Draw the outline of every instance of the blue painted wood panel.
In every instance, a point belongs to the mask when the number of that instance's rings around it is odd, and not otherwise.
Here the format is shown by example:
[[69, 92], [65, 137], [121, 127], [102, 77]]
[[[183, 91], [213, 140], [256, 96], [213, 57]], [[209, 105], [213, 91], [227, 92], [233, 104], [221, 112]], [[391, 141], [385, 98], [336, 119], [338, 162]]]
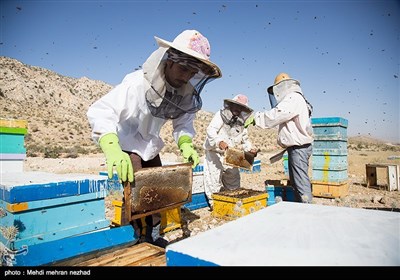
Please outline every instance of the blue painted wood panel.
[[326, 170], [312, 169], [312, 180], [326, 182], [342, 182], [347, 180], [348, 178], [348, 171], [346, 170], [337, 170], [339, 171], [331, 170]]
[[330, 126], [318, 126], [313, 128], [314, 138], [316, 140], [340, 140], [347, 141], [347, 129], [346, 127], [336, 126], [338, 127]]
[[[19, 232], [15, 240], [9, 244], [10, 249], [18, 248], [24, 245], [31, 245], [38, 244], [80, 234], [108, 227], [111, 222], [105, 218], [105, 202], [103, 198], [85, 200], [84, 197], [93, 194], [87, 194], [82, 196], [82, 201], [45, 207], [27, 211], [13, 213], [7, 211], [7, 215], [0, 220], [1, 224], [6, 227], [13, 226], [17, 227]], [[5, 239], [1, 235], [0, 240], [5, 244]]]
[[337, 149], [345, 151], [346, 150], [347, 152], [347, 141], [323, 141], [315, 140], [313, 143], [313, 149], [327, 149], [325, 150], [333, 149]]
[[12, 134], [0, 133], [0, 144], [1, 142], [0, 149], [0, 153], [14, 153], [12, 154], [19, 153], [26, 153], [26, 150], [24, 144], [24, 135], [20, 134]]
[[251, 171], [246, 169], [240, 168], [240, 172], [247, 173], [256, 173], [261, 172], [261, 160], [255, 160], [253, 164], [252, 169]]
[[109, 228], [84, 234], [34, 245], [22, 247], [15, 251], [10, 260], [14, 266], [34, 266], [49, 265], [58, 262], [87, 254], [124, 245], [135, 244], [138, 238], [134, 238], [134, 233], [131, 225], [121, 227]]
[[313, 118], [311, 119], [311, 123], [313, 127], [320, 126], [339, 126], [348, 127], [348, 120], [344, 118], [340, 117], [323, 117], [321, 118]]
[[208, 207], [207, 199], [205, 193], [203, 192], [199, 193], [192, 194], [192, 201], [187, 203], [183, 205], [184, 207], [190, 210], [194, 210], [206, 207]]
[[106, 187], [107, 191], [123, 191], [123, 186], [120, 182], [117, 173], [114, 173], [112, 178], [110, 180], [108, 177], [108, 172], [102, 171], [104, 172], [99, 172], [99, 175], [105, 176], [107, 183]]
[[13, 204], [0, 200], [0, 207], [2, 207], [8, 211], [12, 213], [23, 212], [51, 207], [56, 206], [56, 207], [73, 203], [77, 203], [84, 201], [100, 199], [105, 198], [106, 194], [103, 190], [102, 192], [91, 193], [80, 195], [50, 199], [36, 201], [32, 201], [20, 203]]
[[347, 155], [313, 155], [312, 158], [312, 169], [331, 170], [347, 170], [348, 168], [348, 159]]
[[171, 250], [167, 250], [166, 253], [166, 262], [167, 266], [183, 266], [181, 267], [188, 266], [194, 266], [192, 267], [201, 266], [220, 266], [216, 264], [215, 263], [198, 258], [190, 255], [175, 251]]
[[323, 148], [321, 149], [313, 148], [312, 155], [331, 155], [331, 156], [335, 155], [340, 156], [338, 155], [344, 156], [348, 155], [348, 150], [346, 149], [331, 149]]
[[290, 186], [279, 186], [267, 185], [266, 187], [266, 191], [268, 195], [267, 200], [267, 206], [270, 206], [276, 203], [275, 199], [279, 196], [283, 201], [288, 201], [293, 202], [294, 200], [294, 191], [292, 187]]
[[54, 174], [42, 172], [20, 172], [16, 173], [3, 173], [1, 177], [0, 186], [0, 199], [10, 203], [16, 203], [55, 198], [71, 196], [101, 191], [105, 190], [107, 185], [107, 179], [103, 176], [98, 175], [76, 174]]

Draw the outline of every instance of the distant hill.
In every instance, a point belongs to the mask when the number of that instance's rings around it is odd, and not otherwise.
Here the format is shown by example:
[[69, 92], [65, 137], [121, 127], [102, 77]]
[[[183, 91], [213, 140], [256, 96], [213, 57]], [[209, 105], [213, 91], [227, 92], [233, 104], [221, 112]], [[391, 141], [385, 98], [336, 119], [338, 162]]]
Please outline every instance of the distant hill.
[[[28, 121], [28, 133], [25, 138], [25, 144], [28, 156], [34, 156], [43, 155], [47, 157], [57, 157], [61, 155], [75, 157], [80, 154], [97, 153], [101, 152], [91, 139], [90, 134], [90, 127], [86, 117], [87, 108], [96, 100], [111, 90], [112, 86], [101, 81], [91, 80], [85, 77], [77, 79], [65, 76], [43, 68], [27, 65], [17, 60], [7, 57], [0, 57], [0, 64], [2, 73], [0, 77], [0, 118], [24, 119]], [[250, 126], [249, 130], [250, 138], [256, 146], [260, 148], [262, 152], [273, 151], [277, 149], [276, 140], [276, 129], [265, 130]], [[201, 156], [203, 153], [202, 145], [205, 138], [205, 131], [214, 113], [201, 110], [196, 116], [195, 127], [197, 133], [194, 143]], [[163, 152], [178, 153], [178, 148], [171, 135], [172, 130], [171, 121], [163, 127], [161, 134], [166, 145]], [[360, 147], [360, 142], [369, 145], [380, 145], [385, 144], [378, 140], [357, 138], [356, 146]]]

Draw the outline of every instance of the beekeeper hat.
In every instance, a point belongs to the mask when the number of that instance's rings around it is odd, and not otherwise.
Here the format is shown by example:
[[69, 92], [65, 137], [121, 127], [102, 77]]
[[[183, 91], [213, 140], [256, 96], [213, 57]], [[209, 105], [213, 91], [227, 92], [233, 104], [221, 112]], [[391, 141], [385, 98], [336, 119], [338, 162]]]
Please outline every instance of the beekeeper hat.
[[242, 107], [243, 109], [241, 110], [247, 112], [251, 112], [253, 111], [248, 105], [248, 98], [247, 96], [242, 94], [238, 94], [232, 99], [224, 99], [224, 102], [227, 103], [227, 102], [230, 103], [236, 104]]
[[266, 89], [269, 94], [273, 94], [273, 87], [280, 83], [281, 82], [285, 80], [293, 79], [286, 73], [282, 72], [283, 73], [280, 73], [275, 77], [274, 84]]
[[212, 76], [218, 78], [222, 76], [220, 68], [214, 63], [210, 61], [210, 55], [211, 51], [210, 46], [208, 39], [196, 30], [186, 30], [181, 33], [171, 42], [161, 39], [155, 36], [157, 43], [160, 47], [170, 48], [170, 47], [189, 55], [199, 60], [212, 68], [214, 73]]

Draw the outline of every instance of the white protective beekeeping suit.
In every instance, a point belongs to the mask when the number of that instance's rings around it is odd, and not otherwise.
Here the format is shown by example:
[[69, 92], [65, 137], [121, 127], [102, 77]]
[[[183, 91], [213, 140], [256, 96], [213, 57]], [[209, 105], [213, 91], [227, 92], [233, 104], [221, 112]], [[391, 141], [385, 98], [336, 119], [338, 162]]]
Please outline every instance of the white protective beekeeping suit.
[[[211, 208], [213, 205], [212, 194], [224, 190], [233, 190], [240, 187], [240, 172], [239, 168], [234, 167], [224, 164], [224, 150], [219, 149], [219, 142], [224, 141], [229, 147], [250, 151], [252, 148], [252, 144], [249, 140], [247, 131], [244, 127], [245, 120], [249, 117], [253, 110], [248, 107], [247, 97], [243, 95], [237, 95], [232, 100], [228, 99], [224, 99], [224, 108], [217, 112], [207, 128], [207, 133], [204, 145], [205, 152], [204, 169], [204, 186], [206, 195]], [[229, 110], [229, 104], [237, 104], [243, 106], [243, 110], [239, 116], [235, 118]]]
[[[191, 139], [196, 135], [193, 123], [196, 112], [201, 109], [202, 102], [200, 94], [205, 84], [222, 76], [219, 66], [210, 61], [210, 46], [208, 40], [199, 32], [195, 30], [185, 30], [171, 42], [155, 37], [159, 48], [155, 50], [143, 64], [143, 68], [125, 76], [122, 82], [116, 86], [108, 93], [92, 104], [88, 109], [87, 116], [92, 129], [92, 139], [100, 144], [101, 138], [111, 134], [116, 134], [121, 151], [135, 153], [144, 161], [149, 161], [157, 157], [164, 146], [164, 142], [160, 135], [161, 128], [168, 120], [172, 121], [174, 139], [178, 144], [180, 138], [185, 136]], [[172, 61], [183, 67], [189, 67], [198, 71], [188, 82], [179, 88], [175, 88], [169, 84], [165, 75], [166, 71], [167, 60]], [[151, 233], [152, 242], [159, 238], [161, 213], [151, 214], [152, 224], [147, 223], [146, 234]]]

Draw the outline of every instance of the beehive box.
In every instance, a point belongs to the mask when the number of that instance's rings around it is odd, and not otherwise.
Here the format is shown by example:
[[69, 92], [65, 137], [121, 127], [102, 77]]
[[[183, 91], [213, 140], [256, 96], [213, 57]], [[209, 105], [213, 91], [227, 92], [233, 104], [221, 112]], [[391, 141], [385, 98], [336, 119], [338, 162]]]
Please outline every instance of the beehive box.
[[340, 117], [324, 117], [322, 118], [312, 118], [311, 121], [313, 127], [314, 139], [317, 140], [329, 141], [334, 140], [342, 140], [347, 141], [347, 134], [348, 120]]
[[192, 194], [192, 201], [185, 204], [184, 203], [184, 207], [190, 210], [194, 210], [206, 207], [208, 207], [207, 197], [206, 196], [205, 192], [198, 192], [200, 193], [196, 193]]
[[[181, 210], [180, 206], [175, 208], [159, 212], [161, 215], [161, 220], [160, 233], [165, 233], [178, 228], [181, 228], [182, 224], [181, 223]], [[118, 226], [122, 225], [123, 209], [123, 205], [122, 201], [116, 200], [112, 202], [114, 207], [114, 218], [111, 222], [115, 225]], [[146, 225], [144, 216], [141, 219], [142, 225]], [[145, 233], [145, 228], [143, 233]]]
[[23, 246], [30, 246], [51, 241], [108, 227], [110, 223], [105, 216], [105, 188], [106, 182], [102, 176], [81, 174], [54, 174], [42, 172], [19, 172], [2, 174], [0, 184], [0, 206], [5, 212], [5, 216], [0, 219], [1, 226], [7, 228], [15, 226], [18, 230], [18, 234], [12, 240], [8, 240], [0, 233], [0, 241], [12, 250], [17, 250]]
[[46, 265], [92, 252], [135, 242], [132, 227], [110, 228], [110, 221], [105, 218], [105, 209], [106, 181], [103, 176], [83, 174], [56, 174], [41, 172], [16, 172], [2, 174], [0, 184], [0, 207], [2, 214], [0, 221], [1, 230], [0, 239], [5, 255], [1, 262], [4, 266], [29, 266]]
[[347, 145], [348, 145], [347, 141], [334, 140], [330, 141], [324, 141], [314, 140], [313, 145], [313, 155], [323, 155], [327, 153], [331, 155], [346, 155], [348, 154], [348, 150]]
[[295, 201], [294, 196], [294, 191], [292, 187], [290, 186], [281, 186], [267, 185], [266, 187], [266, 191], [268, 195], [268, 200], [267, 205], [270, 206], [276, 203], [279, 198], [283, 201], [287, 201], [291, 202]]
[[330, 182], [312, 181], [312, 192], [313, 196], [317, 197], [336, 198], [342, 198], [348, 195], [349, 190], [349, 186], [348, 181], [340, 182], [336, 183], [334, 182]]
[[256, 173], [261, 172], [261, 160], [255, 160], [252, 166], [251, 170], [246, 169], [242, 168], [240, 168], [240, 172], [247, 173]]
[[334, 170], [314, 169], [313, 167], [312, 172], [312, 180], [317, 181], [334, 183], [338, 183], [343, 182], [348, 180], [348, 173], [347, 169], [343, 170]]
[[7, 250], [6, 255], [3, 259], [3, 266], [40, 266], [44, 265], [48, 266], [53, 265], [59, 266], [69, 265], [64, 263], [74, 260], [80, 260], [92, 254], [99, 255], [103, 255], [105, 251], [113, 251], [118, 248], [135, 244], [138, 239], [134, 239], [134, 233], [131, 225], [120, 227], [108, 228], [92, 231], [82, 234], [75, 235], [64, 238], [29, 246], [24, 245], [18, 250]]
[[7, 119], [0, 119], [0, 173], [11, 172], [23, 172], [23, 162], [26, 156], [26, 151], [24, 143], [24, 137], [27, 133], [27, 121], [23, 120]]
[[348, 157], [345, 155], [331, 155], [327, 153], [324, 155], [313, 155], [312, 158], [312, 169], [329, 170], [347, 170], [348, 168]]
[[214, 202], [212, 214], [217, 217], [228, 219], [236, 219], [254, 212], [266, 207], [267, 205], [267, 198], [268, 194], [264, 192], [240, 188], [232, 191], [225, 191], [213, 194], [212, 197]]

